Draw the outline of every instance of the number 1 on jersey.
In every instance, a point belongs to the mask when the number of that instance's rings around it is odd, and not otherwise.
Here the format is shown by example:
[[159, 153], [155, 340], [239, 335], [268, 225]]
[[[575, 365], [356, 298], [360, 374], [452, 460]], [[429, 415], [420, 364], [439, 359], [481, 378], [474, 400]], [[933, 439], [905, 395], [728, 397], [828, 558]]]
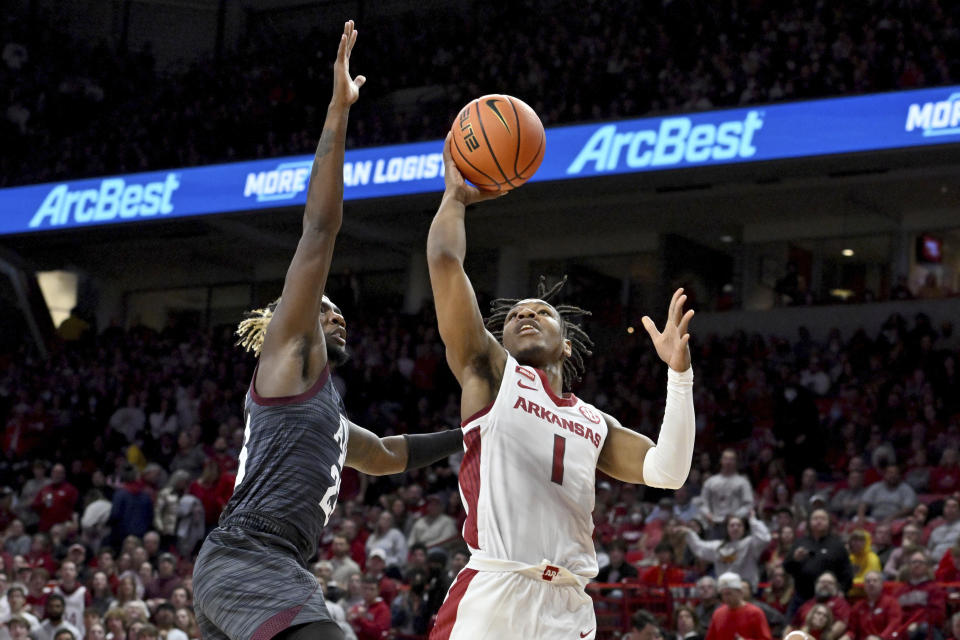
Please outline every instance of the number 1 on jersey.
[[565, 437], [555, 434], [554, 438], [553, 459], [551, 481], [559, 485], [563, 485], [565, 445]]

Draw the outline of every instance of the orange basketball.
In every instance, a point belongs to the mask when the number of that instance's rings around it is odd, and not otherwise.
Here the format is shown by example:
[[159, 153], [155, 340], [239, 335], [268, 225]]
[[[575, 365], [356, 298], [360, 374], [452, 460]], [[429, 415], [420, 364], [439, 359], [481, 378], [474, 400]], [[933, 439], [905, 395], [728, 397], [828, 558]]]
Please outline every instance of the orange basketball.
[[451, 152], [455, 163], [464, 177], [483, 191], [508, 191], [521, 185], [531, 178], [543, 160], [545, 148], [545, 134], [543, 125], [534, 110], [521, 100], [508, 95], [492, 94], [473, 100], [461, 110], [452, 126]]

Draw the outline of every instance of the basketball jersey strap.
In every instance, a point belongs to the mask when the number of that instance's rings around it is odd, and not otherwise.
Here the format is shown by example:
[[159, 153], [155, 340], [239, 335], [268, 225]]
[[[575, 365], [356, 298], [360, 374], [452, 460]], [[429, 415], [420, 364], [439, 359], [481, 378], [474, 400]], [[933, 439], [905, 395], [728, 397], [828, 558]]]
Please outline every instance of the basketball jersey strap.
[[521, 562], [488, 558], [481, 558], [473, 555], [465, 567], [483, 572], [505, 572], [516, 573], [535, 580], [548, 582], [558, 586], [566, 586], [573, 585], [584, 587], [589, 583], [589, 579], [576, 575], [565, 568], [546, 560], [537, 565], [527, 565]]

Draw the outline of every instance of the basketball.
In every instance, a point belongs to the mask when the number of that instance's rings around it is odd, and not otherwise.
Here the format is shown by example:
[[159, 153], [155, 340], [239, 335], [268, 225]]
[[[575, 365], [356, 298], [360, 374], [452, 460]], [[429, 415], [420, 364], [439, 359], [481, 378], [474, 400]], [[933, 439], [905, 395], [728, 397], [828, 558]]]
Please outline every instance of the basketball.
[[492, 94], [475, 99], [462, 108], [452, 126], [451, 154], [457, 167], [464, 177], [483, 191], [508, 191], [520, 186], [532, 177], [542, 162], [545, 150], [545, 134], [543, 125], [534, 110], [521, 100], [508, 95]]

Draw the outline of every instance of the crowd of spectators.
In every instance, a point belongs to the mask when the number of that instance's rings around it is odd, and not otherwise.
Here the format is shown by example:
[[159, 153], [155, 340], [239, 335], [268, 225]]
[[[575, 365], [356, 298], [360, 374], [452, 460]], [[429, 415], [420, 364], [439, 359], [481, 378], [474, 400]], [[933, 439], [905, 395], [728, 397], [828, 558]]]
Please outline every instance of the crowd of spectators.
[[[465, 3], [444, 8], [435, 4], [407, 14], [368, 18], [360, 27], [365, 35], [354, 56], [354, 68], [370, 79], [352, 117], [349, 146], [374, 145], [441, 137], [464, 102], [484, 93], [511, 93], [528, 101], [547, 125], [778, 101], [949, 84], [960, 78], [960, 6], [941, 0], [876, 0], [854, 3], [679, 0], [639, 5], [628, 0], [527, 2]], [[108, 41], [91, 42], [71, 34], [37, 4], [32, 21], [11, 10], [0, 24], [0, 139], [0, 186], [104, 174], [310, 152], [317, 139], [327, 101], [337, 25], [324, 24], [305, 35], [276, 31], [267, 12], [253, 12], [237, 48], [216, 58], [195, 54], [176, 69], [158, 69], [150, 48], [129, 52]]]
[[[886, 598], [902, 609], [895, 622], [906, 630], [943, 628], [948, 611], [946, 582], [960, 581], [960, 463], [960, 384], [951, 325], [933, 327], [922, 313], [911, 321], [892, 315], [878, 336], [836, 330], [821, 342], [802, 329], [794, 339], [759, 335], [702, 336], [695, 345], [697, 452], [688, 483], [673, 493], [598, 479], [594, 517], [601, 583], [628, 581], [654, 589], [696, 582], [688, 614], [693, 628], [704, 632], [721, 600], [763, 609], [775, 629], [823, 623], [836, 629], [817, 638], [860, 640], [865, 604]], [[3, 426], [0, 503], [0, 618], [13, 634], [21, 619], [38, 638], [53, 638], [54, 629], [72, 624], [75, 637], [138, 640], [155, 634], [170, 639], [198, 637], [190, 608], [192, 559], [231, 494], [243, 433], [240, 411], [255, 362], [234, 345], [230, 326], [204, 331], [172, 322], [162, 330], [112, 327], [63, 342], [46, 361], [25, 347], [0, 359], [0, 422]], [[346, 633], [362, 639], [424, 634], [456, 573], [469, 559], [459, 533], [465, 517], [457, 489], [458, 457], [423, 470], [373, 479], [345, 469], [339, 502], [311, 565]], [[381, 435], [456, 427], [460, 420], [456, 383], [447, 370], [431, 310], [414, 315], [385, 312], [350, 317], [352, 359], [333, 373], [352, 419]], [[644, 337], [622, 339], [615, 350], [600, 344], [575, 392], [640, 431], [655, 438], [662, 410], [665, 370]], [[615, 606], [618, 590], [606, 589], [597, 610]], [[689, 626], [679, 607], [668, 631]]]

